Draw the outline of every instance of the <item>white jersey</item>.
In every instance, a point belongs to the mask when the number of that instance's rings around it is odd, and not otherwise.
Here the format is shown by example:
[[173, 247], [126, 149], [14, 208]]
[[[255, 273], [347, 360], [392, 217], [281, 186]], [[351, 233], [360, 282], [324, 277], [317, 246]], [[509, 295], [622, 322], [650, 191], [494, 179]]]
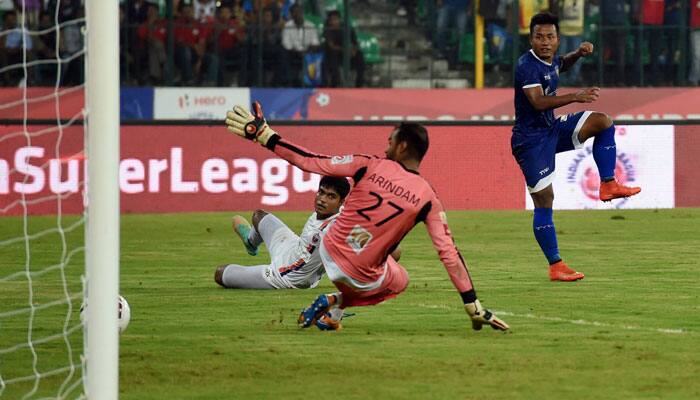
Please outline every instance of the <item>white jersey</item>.
[[336, 218], [337, 214], [322, 220], [317, 219], [317, 215], [315, 212], [310, 215], [299, 237], [294, 234], [284, 225], [284, 229], [277, 229], [272, 236], [271, 243], [266, 243], [271, 254], [272, 262], [270, 266], [265, 272], [264, 276], [272, 285], [278, 288], [311, 288], [316, 286], [322, 277], [324, 271], [318, 248], [323, 230]]

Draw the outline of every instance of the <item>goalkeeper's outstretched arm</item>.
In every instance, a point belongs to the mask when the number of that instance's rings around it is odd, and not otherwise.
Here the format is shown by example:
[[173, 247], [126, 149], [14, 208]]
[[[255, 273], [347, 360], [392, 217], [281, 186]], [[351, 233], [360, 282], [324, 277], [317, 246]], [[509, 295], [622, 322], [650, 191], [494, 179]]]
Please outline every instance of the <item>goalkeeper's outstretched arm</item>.
[[358, 154], [338, 155], [333, 156], [318, 154], [299, 146], [288, 140], [284, 139], [268, 125], [264, 118], [260, 104], [256, 101], [253, 105], [252, 113], [240, 106], [235, 106], [233, 110], [227, 113], [226, 124], [229, 131], [246, 139], [259, 143], [287, 161], [305, 171], [320, 174], [326, 176], [336, 176], [351, 177], [361, 168], [367, 166], [370, 160], [375, 159], [376, 157]]

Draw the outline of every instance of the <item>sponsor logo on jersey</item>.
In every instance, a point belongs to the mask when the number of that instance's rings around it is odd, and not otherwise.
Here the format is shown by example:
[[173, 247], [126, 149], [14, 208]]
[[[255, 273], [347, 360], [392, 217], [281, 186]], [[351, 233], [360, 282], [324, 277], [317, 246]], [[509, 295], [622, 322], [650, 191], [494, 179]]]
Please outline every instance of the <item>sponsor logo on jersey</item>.
[[372, 239], [373, 235], [360, 225], [356, 225], [347, 237], [346, 241], [351, 248], [358, 254], [361, 253], [368, 244]]
[[335, 165], [348, 164], [352, 162], [353, 160], [353, 155], [345, 155], [343, 156], [333, 156], [331, 159], [331, 164]]

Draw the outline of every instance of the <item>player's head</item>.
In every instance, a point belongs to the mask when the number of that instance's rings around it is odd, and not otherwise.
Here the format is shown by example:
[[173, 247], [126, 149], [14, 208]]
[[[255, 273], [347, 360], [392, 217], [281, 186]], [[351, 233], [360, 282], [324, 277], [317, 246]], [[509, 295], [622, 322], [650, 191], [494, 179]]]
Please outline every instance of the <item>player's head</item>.
[[15, 28], [17, 24], [17, 15], [15, 11], [14, 10], [10, 10], [5, 13], [3, 17], [3, 29], [6, 29]]
[[402, 122], [391, 134], [389, 138], [389, 142], [385, 153], [387, 158], [399, 162], [406, 160], [414, 160], [420, 163], [427, 151], [429, 146], [429, 142], [427, 130], [422, 125], [415, 123]]
[[340, 207], [343, 203], [350, 190], [350, 186], [346, 178], [342, 177], [335, 177], [325, 176], [321, 179], [315, 200], [315, 211], [320, 219], [326, 218], [339, 212]]
[[535, 15], [531, 18], [530, 25], [530, 34], [529, 39], [533, 50], [538, 57], [546, 61], [551, 60], [556, 53], [559, 43], [559, 21], [557, 16], [548, 12], [543, 12]]

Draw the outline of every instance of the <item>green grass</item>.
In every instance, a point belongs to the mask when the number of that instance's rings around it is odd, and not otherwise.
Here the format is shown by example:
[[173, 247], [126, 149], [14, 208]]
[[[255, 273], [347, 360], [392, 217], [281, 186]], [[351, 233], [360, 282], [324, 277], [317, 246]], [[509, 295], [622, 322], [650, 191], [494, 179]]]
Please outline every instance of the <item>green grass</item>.
[[[422, 226], [417, 227], [402, 243], [402, 261], [412, 279], [405, 294], [378, 306], [352, 309], [357, 315], [344, 321], [344, 331], [331, 333], [296, 328], [297, 312], [320, 293], [333, 290], [326, 277], [317, 289], [293, 291], [223, 290], [212, 281], [215, 266], [229, 262], [248, 264], [266, 263], [266, 253], [250, 258], [230, 230], [230, 214], [126, 215], [122, 218], [121, 293], [130, 301], [133, 320], [121, 338], [120, 385], [121, 399], [282, 399], [326, 397], [344, 399], [700, 399], [700, 262], [700, 209], [556, 212], [561, 251], [570, 265], [586, 274], [584, 281], [569, 284], [548, 282], [544, 260], [531, 233], [529, 212], [449, 212], [451, 229], [471, 271], [481, 301], [511, 324], [512, 332], [505, 334], [490, 330], [474, 332]], [[54, 233], [31, 241], [31, 270], [54, 264], [61, 258], [61, 235]], [[28, 306], [28, 286], [25, 276], [0, 283], [0, 313]], [[32, 356], [28, 348], [0, 355], [0, 376], [5, 380], [32, 374]], [[39, 304], [65, 297], [59, 269], [34, 278], [34, 303]], [[0, 350], [27, 340], [28, 314], [0, 318]], [[33, 336], [46, 336], [60, 331], [68, 309], [65, 305], [36, 312]], [[39, 372], [66, 365], [69, 357], [63, 339], [37, 346]], [[25, 268], [24, 242], [0, 246], [0, 279]], [[64, 270], [72, 293], [80, 293], [83, 252], [78, 251]], [[65, 373], [42, 380], [33, 398], [55, 395], [61, 382], [75, 383], [79, 372], [68, 379]], [[21, 219], [0, 218], [0, 241], [23, 233]], [[33, 381], [8, 385], [0, 399], [18, 399], [33, 389]], [[31, 218], [30, 233], [56, 226], [56, 218]], [[306, 218], [307, 213], [278, 213], [297, 232]], [[82, 227], [67, 234], [68, 251], [81, 245]], [[73, 350], [82, 349], [80, 331], [70, 336]], [[69, 325], [78, 322], [76, 299]], [[76, 218], [64, 218], [64, 227]]]

